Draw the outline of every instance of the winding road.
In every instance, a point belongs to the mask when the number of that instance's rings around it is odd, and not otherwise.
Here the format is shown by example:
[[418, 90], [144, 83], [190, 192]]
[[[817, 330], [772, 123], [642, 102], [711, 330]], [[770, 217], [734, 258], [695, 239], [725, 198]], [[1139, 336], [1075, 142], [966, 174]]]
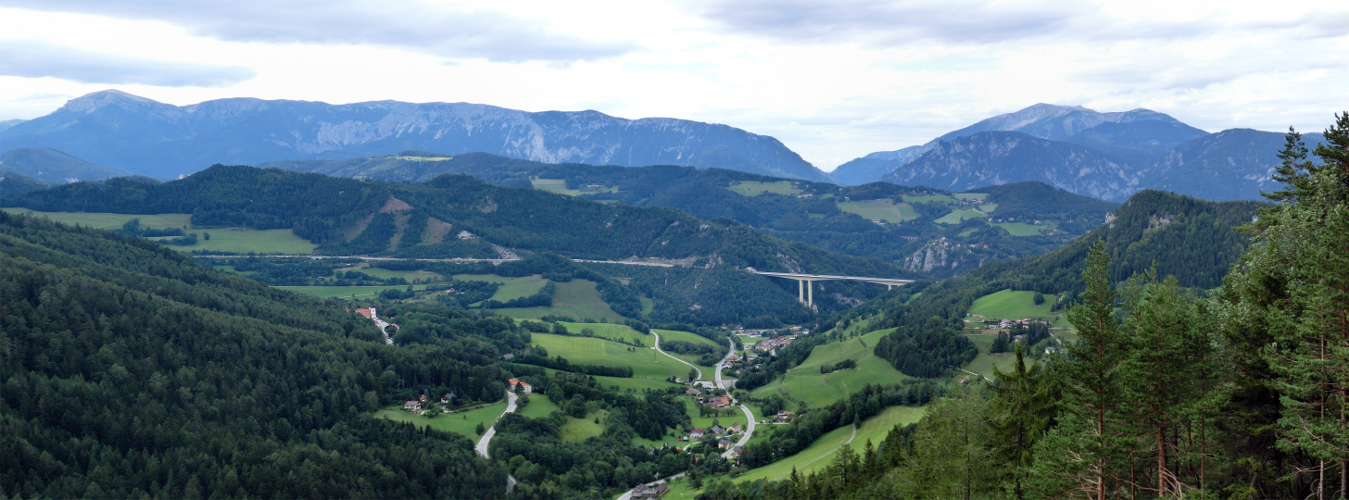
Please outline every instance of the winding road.
[[[722, 458], [729, 459], [733, 454], [734, 446], [744, 446], [751, 438], [755, 429], [755, 419], [750, 409], [745, 404], [740, 404], [739, 408], [743, 411], [747, 418], [747, 426], [746, 431], [742, 437], [733, 447], [722, 454]], [[715, 380], [717, 387], [725, 389], [721, 374], [722, 369], [727, 365], [729, 358], [735, 354], [735, 343], [733, 339], [727, 339], [730, 344], [730, 349], [725, 357], [717, 364], [715, 374]]]
[[[476, 452], [485, 458], [490, 458], [488, 452], [488, 446], [490, 441], [495, 434], [495, 419], [492, 426], [483, 435], [476, 447]], [[501, 416], [497, 417], [498, 420], [507, 413], [513, 413], [516, 409], [516, 405], [517, 397], [515, 393], [508, 391], [507, 394], [508, 402], [508, 406]]]
[[697, 379], [702, 380], [702, 373], [700, 368], [668, 353], [664, 351], [660, 348], [660, 337], [658, 333], [652, 330], [651, 333], [655, 338], [655, 342], [654, 349], [667, 357], [691, 367], [697, 372]]

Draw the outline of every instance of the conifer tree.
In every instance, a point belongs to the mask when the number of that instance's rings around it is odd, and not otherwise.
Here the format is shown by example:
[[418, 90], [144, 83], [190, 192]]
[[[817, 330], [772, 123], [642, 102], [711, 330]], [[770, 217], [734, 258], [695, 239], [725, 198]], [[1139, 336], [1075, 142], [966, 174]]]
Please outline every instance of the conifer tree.
[[1085, 300], [1070, 309], [1068, 316], [1080, 336], [1079, 341], [1066, 346], [1072, 358], [1061, 363], [1064, 380], [1061, 414], [1058, 424], [1037, 444], [1032, 472], [1032, 484], [1038, 494], [1054, 498], [1073, 497], [1103, 500], [1107, 495], [1107, 480], [1115, 473], [1111, 468], [1121, 449], [1122, 436], [1117, 423], [1119, 401], [1116, 368], [1121, 358], [1118, 326], [1114, 313], [1116, 292], [1111, 288], [1108, 259], [1103, 242], [1098, 241], [1091, 249], [1083, 273], [1086, 289], [1082, 296]]
[[992, 405], [994, 441], [997, 455], [1009, 468], [1008, 473], [1012, 477], [1011, 492], [1016, 499], [1026, 498], [1023, 488], [1024, 478], [1033, 460], [1032, 448], [1047, 428], [1054, 411], [1054, 404], [1050, 396], [1050, 386], [1040, 364], [1033, 364], [1028, 367], [1024, 356], [1024, 346], [1018, 342], [1015, 346], [1016, 362], [1011, 372], [1004, 373], [995, 366]]

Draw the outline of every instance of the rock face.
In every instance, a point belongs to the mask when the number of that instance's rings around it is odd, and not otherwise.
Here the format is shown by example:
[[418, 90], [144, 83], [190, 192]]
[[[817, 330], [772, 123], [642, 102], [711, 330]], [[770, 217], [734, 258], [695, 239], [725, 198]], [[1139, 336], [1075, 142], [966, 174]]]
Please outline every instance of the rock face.
[[1075, 193], [1108, 200], [1122, 200], [1137, 190], [1137, 171], [1091, 148], [1037, 138], [1018, 132], [981, 132], [971, 136], [941, 142], [934, 148], [917, 159], [884, 176], [881, 180], [903, 185], [920, 185], [958, 191], [1019, 181], [1040, 181]]
[[[1263, 199], [1260, 192], [1278, 190], [1280, 184], [1272, 180], [1272, 175], [1281, 162], [1277, 155], [1284, 145], [1284, 134], [1246, 129], [1232, 129], [1201, 137], [1182, 144], [1150, 167], [1143, 182], [1149, 188], [1176, 192], [1214, 201]], [[1325, 142], [1324, 135], [1313, 133], [1302, 136], [1308, 148], [1314, 150], [1317, 144]]]
[[903, 266], [910, 270], [928, 272], [943, 268], [957, 269], [961, 266], [968, 251], [962, 249], [959, 245], [952, 243], [945, 238], [941, 238], [928, 243], [904, 260]]
[[458, 103], [411, 103], [384, 101], [337, 105], [315, 102], [238, 98], [217, 100], [179, 107], [116, 91], [103, 91], [74, 99], [50, 115], [14, 124], [0, 131], [0, 151], [23, 147], [55, 147], [105, 166], [163, 179], [199, 171], [214, 163], [253, 164], [269, 161], [305, 159], [337, 159], [390, 154], [412, 149], [454, 154], [478, 151], [548, 163], [567, 162], [637, 166], [661, 164], [732, 169], [774, 176], [820, 181], [833, 180], [772, 137], [759, 135], [724, 125], [665, 118], [622, 119], [594, 111], [569, 112], [553, 111], [533, 113], [478, 104]]

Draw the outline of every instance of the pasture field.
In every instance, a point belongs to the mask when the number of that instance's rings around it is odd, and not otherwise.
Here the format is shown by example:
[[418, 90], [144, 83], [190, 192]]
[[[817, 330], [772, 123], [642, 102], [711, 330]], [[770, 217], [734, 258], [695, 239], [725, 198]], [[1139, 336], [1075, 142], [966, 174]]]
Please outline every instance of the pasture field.
[[1045, 225], [1038, 225], [1016, 222], [1009, 223], [994, 223], [994, 225], [1004, 228], [1013, 236], [1033, 236], [1042, 234], [1051, 228], [1051, 226]]
[[[187, 252], [193, 251], [245, 253], [308, 255], [318, 246], [294, 234], [293, 230], [285, 229], [259, 230], [238, 228], [218, 228], [216, 229], [197, 229], [193, 230], [199, 237], [197, 244], [190, 246], [168, 246], [172, 249]], [[205, 240], [203, 233], [210, 233], [211, 240]]]
[[641, 305], [641, 314], [645, 316], [650, 314], [654, 309], [654, 300], [650, 298], [646, 297], [641, 297], [639, 298]]
[[521, 277], [505, 277], [489, 274], [474, 275], [470, 274], [453, 275], [453, 279], [461, 281], [477, 281], [502, 284], [490, 299], [504, 302], [516, 298], [526, 297], [536, 293], [549, 282], [540, 275], [536, 275]]
[[738, 184], [730, 186], [727, 189], [744, 196], [757, 196], [766, 193], [770, 193], [786, 195], [793, 195], [803, 193], [801, 189], [795, 187], [791, 181], [762, 182], [758, 181], [740, 181]]
[[[684, 341], [707, 345], [719, 345], [713, 341], [689, 332], [653, 329], [653, 331], [657, 333], [661, 336], [662, 342], [675, 341]], [[714, 376], [712, 372], [714, 368], [709, 365], [704, 365], [699, 363], [699, 356], [688, 354], [675, 353], [667, 350], [666, 353], [677, 358], [699, 367], [702, 371], [703, 379], [709, 380]]]
[[982, 204], [977, 207], [980, 211], [987, 213], [991, 213], [995, 211], [999, 204]]
[[575, 337], [536, 333], [532, 335], [533, 343], [546, 349], [550, 357], [561, 356], [574, 364], [585, 364], [615, 367], [631, 367], [634, 371], [632, 378], [658, 381], [669, 386], [663, 381], [673, 375], [682, 378], [688, 375], [688, 367], [661, 355], [653, 349], [636, 348], [594, 337]]
[[[993, 378], [993, 370], [994, 366], [1005, 373], [1010, 371], [1015, 363], [1015, 354], [1011, 352], [993, 354], [988, 351], [996, 335], [988, 334], [966, 335], [975, 345], [978, 349], [978, 355], [963, 368], [979, 374], [984, 377]], [[1028, 363], [1034, 360], [1027, 358]]]
[[552, 402], [546, 395], [540, 393], [528, 394], [529, 404], [523, 408], [517, 408], [517, 412], [523, 416], [531, 418], [543, 418], [560, 409], [558, 405]]
[[988, 194], [984, 193], [957, 193], [952, 195], [955, 198], [961, 200], [967, 200], [986, 199]]
[[590, 319], [601, 321], [623, 318], [618, 313], [614, 312], [600, 296], [593, 281], [577, 279], [569, 282], [555, 284], [556, 288], [553, 298], [553, 307], [512, 308], [494, 309], [492, 312], [517, 319], [537, 319], [543, 316], [553, 314], [563, 315], [579, 319]]
[[125, 214], [103, 213], [61, 212], [42, 212], [20, 207], [9, 207], [2, 210], [12, 214], [24, 214], [70, 225], [78, 224], [84, 227], [112, 230], [121, 229], [123, 225], [133, 219], [139, 219], [142, 227], [158, 229], [175, 228], [191, 230], [191, 214]]
[[[274, 288], [298, 292], [322, 298], [349, 298], [354, 297], [359, 298], [376, 296], [384, 290], [393, 289], [404, 290], [410, 285], [385, 285], [383, 286], [278, 286]], [[414, 290], [424, 290], [426, 285], [411, 285]]]
[[[851, 426], [845, 426], [827, 433], [804, 450], [796, 455], [750, 471], [735, 480], [739, 482], [760, 479], [774, 480], [791, 472], [792, 467], [796, 466], [799, 474], [816, 472], [826, 467], [839, 447], [844, 445], [852, 434]], [[864, 450], [866, 441], [870, 439], [875, 447], [879, 445], [895, 425], [905, 425], [919, 421], [925, 413], [925, 407], [892, 406], [886, 409], [879, 414], [863, 422], [858, 428], [855, 438], [847, 446], [860, 454]]]
[[940, 224], [957, 224], [967, 219], [984, 218], [989, 216], [985, 213], [975, 209], [956, 209], [942, 217], [933, 221]]
[[1028, 291], [1014, 291], [1009, 289], [993, 293], [976, 299], [967, 312], [973, 316], [980, 316], [984, 319], [1010, 319], [1033, 318], [1052, 320], [1058, 317], [1060, 321], [1051, 321], [1051, 326], [1067, 326], [1064, 313], [1051, 311], [1052, 303], [1056, 299], [1056, 295], [1046, 295], [1044, 303], [1038, 306], [1033, 303], [1034, 292]]
[[[827, 405], [840, 398], [862, 389], [863, 385], [894, 383], [911, 377], [898, 371], [887, 361], [876, 356], [873, 350], [881, 338], [895, 330], [886, 329], [869, 333], [859, 338], [816, 346], [807, 360], [776, 380], [752, 391], [753, 398], [762, 398], [772, 394], [785, 393], [787, 398], [806, 401], [812, 409]], [[857, 368], [840, 370], [825, 374], [820, 373], [821, 366], [834, 364], [845, 359], [851, 359], [857, 362]]]
[[461, 411], [440, 415], [433, 418], [413, 414], [403, 410], [401, 405], [391, 406], [375, 412], [374, 417], [399, 422], [411, 422], [419, 429], [428, 425], [437, 430], [461, 434], [476, 442], [480, 436], [474, 432], [478, 423], [482, 423], [485, 428], [490, 428], [493, 423], [505, 411], [507, 403], [503, 398], [501, 402], [487, 406], [465, 411]]
[[427, 271], [406, 271], [392, 270], [374, 267], [368, 267], [368, 264], [361, 264], [352, 267], [337, 269], [336, 272], [340, 272], [357, 271], [380, 279], [401, 278], [406, 279], [410, 284], [414, 280], [419, 280], [426, 282], [442, 281], [444, 279], [442, 275]]
[[547, 179], [531, 178], [531, 183], [534, 189], [542, 190], [559, 194], [571, 196], [578, 196], [586, 194], [607, 193], [619, 192], [617, 186], [607, 187], [600, 189], [587, 189], [583, 190], [573, 189], [567, 189], [565, 179]]
[[[604, 429], [604, 421], [608, 413], [606, 409], [588, 413], [583, 419], [568, 418], [566, 423], [562, 425], [559, 429], [560, 440], [564, 442], [578, 442], [583, 441], [588, 438], [600, 435]], [[596, 423], [597, 418], [601, 423]]]
[[[621, 391], [627, 391], [639, 393], [648, 389], [663, 390], [676, 385], [668, 382], [663, 379], [625, 378], [616, 377], [594, 376], [593, 378], [602, 386], [607, 389], [615, 389]], [[549, 377], [555, 376], [558, 371], [554, 369], [549, 368], [545, 370]]]
[[895, 204], [892, 199], [880, 199], [876, 200], [841, 202], [836, 203], [837, 207], [842, 211], [856, 214], [869, 220], [881, 220], [893, 223], [897, 223], [916, 218], [918, 215], [912, 207], [906, 203]]
[[627, 342], [638, 343], [649, 347], [654, 344], [655, 336], [643, 334], [625, 325], [604, 323], [587, 323], [557, 322], [565, 327], [572, 333], [578, 333], [585, 328], [589, 328], [595, 332], [595, 337], [618, 341], [620, 339]]
[[902, 196], [902, 200], [907, 203], [913, 204], [920, 203], [936, 202], [953, 205], [960, 203], [957, 199], [951, 196], [938, 194], [932, 194], [930, 195], [906, 195]]

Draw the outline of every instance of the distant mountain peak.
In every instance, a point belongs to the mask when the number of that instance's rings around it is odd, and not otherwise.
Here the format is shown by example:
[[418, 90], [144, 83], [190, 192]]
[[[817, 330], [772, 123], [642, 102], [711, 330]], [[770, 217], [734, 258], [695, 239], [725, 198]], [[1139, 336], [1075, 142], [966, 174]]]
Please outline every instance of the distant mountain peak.
[[127, 107], [174, 107], [174, 106], [124, 92], [119, 90], [110, 89], [87, 94], [70, 100], [59, 109], [70, 112], [91, 112], [112, 105]]

